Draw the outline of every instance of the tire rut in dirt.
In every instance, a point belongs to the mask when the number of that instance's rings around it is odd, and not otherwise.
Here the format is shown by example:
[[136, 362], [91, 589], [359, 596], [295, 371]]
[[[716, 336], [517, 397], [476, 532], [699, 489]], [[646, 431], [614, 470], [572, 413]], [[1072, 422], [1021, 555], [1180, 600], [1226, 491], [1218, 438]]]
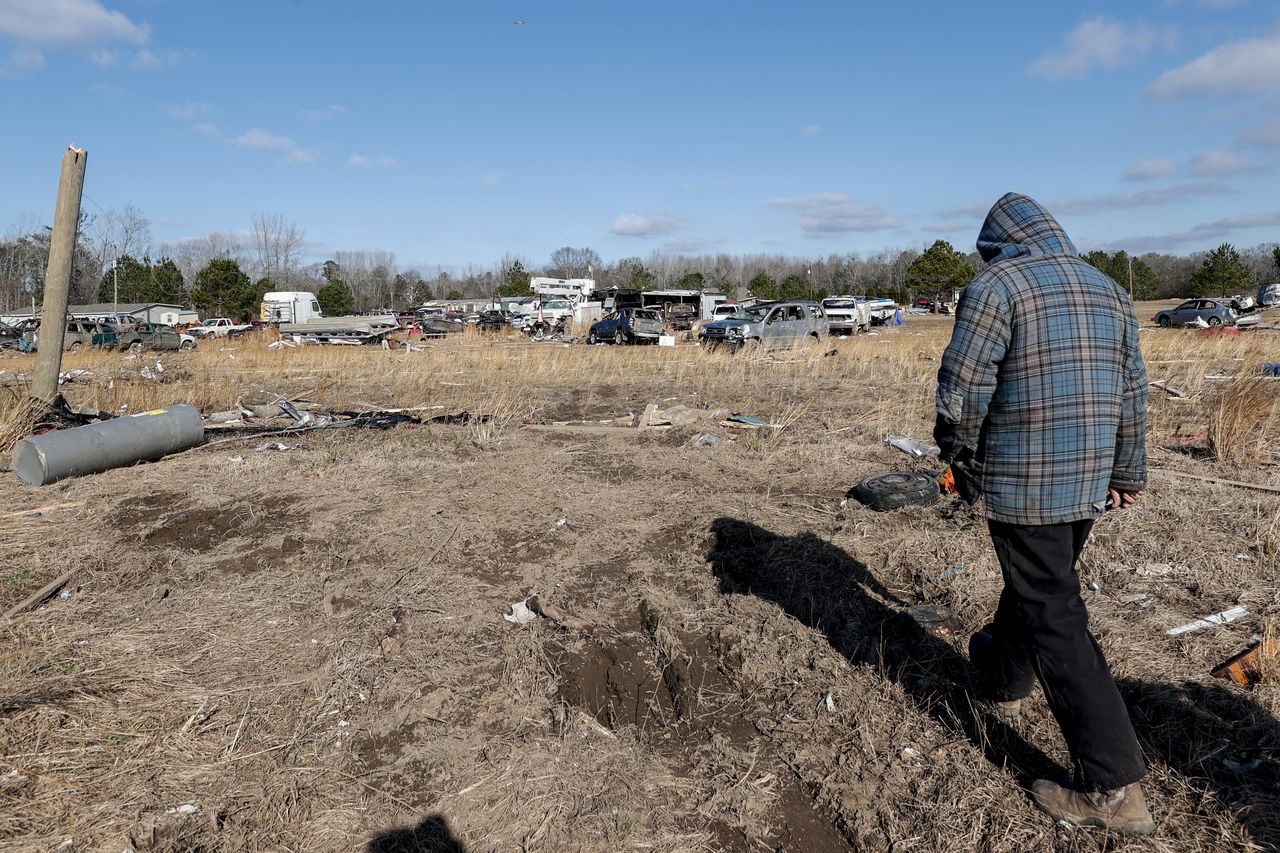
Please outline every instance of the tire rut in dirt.
[[753, 708], [734, 678], [734, 664], [742, 659], [739, 651], [715, 630], [706, 635], [668, 627], [658, 607], [642, 599], [635, 618], [614, 636], [595, 637], [582, 649], [564, 643], [551, 656], [558, 661], [559, 700], [582, 709], [613, 731], [635, 726], [640, 741], [668, 761], [677, 772], [689, 778], [701, 778], [699, 751], [712, 742], [726, 742], [736, 748], [759, 752], [758, 772], [772, 771], [776, 793], [771, 830], [763, 837], [750, 838], [744, 831], [717, 818], [708, 826], [718, 850], [758, 850], [762, 841], [771, 849], [791, 851], [837, 851], [854, 849], [828, 812], [817, 804], [814, 795], [754, 723], [759, 714], [769, 715], [769, 709]]

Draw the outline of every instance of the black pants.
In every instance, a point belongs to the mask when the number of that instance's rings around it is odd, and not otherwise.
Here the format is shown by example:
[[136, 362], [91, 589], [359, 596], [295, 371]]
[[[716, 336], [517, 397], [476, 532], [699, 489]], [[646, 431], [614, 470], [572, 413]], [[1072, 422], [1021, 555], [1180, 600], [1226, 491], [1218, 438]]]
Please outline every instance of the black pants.
[[983, 659], [975, 662], [997, 700], [1013, 700], [1029, 696], [1038, 677], [1050, 707], [1061, 728], [1073, 761], [1076, 783], [1085, 790], [1111, 790], [1140, 780], [1147, 772], [1128, 713], [1103, 654], [1088, 629], [1088, 615], [1080, 593], [1080, 579], [1074, 568], [1094, 522], [1086, 520], [1052, 525], [1025, 526], [989, 521], [991, 536], [1003, 573], [1004, 587], [991, 631], [993, 641]]

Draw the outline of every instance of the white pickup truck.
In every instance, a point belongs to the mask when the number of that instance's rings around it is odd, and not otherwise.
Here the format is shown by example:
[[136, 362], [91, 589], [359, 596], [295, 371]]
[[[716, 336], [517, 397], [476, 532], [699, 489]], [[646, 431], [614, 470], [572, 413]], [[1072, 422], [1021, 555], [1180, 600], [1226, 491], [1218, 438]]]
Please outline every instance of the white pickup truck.
[[872, 321], [871, 309], [865, 302], [861, 302], [851, 295], [822, 299], [822, 306], [829, 322], [829, 334], [834, 336], [845, 335], [852, 335], [867, 331]]
[[191, 327], [187, 330], [189, 334], [195, 337], [225, 337], [237, 335], [250, 330], [252, 326], [248, 324], [237, 324], [229, 318], [210, 318], [203, 321], [200, 325]]

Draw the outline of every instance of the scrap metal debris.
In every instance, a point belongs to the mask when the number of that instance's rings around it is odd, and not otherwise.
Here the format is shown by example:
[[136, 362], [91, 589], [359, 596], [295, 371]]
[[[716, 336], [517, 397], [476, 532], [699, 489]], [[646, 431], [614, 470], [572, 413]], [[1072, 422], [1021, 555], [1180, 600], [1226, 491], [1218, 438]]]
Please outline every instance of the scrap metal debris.
[[944, 637], [957, 633], [961, 630], [960, 624], [953, 612], [948, 608], [940, 605], [915, 605], [907, 608], [902, 612], [901, 616], [913, 622], [928, 634], [939, 637]]
[[938, 447], [921, 443], [907, 437], [898, 435], [890, 435], [885, 437], [884, 444], [899, 450], [917, 460], [929, 456], [935, 457], [939, 455], [940, 451]]
[[1280, 658], [1280, 641], [1270, 638], [1257, 640], [1244, 650], [1210, 671], [1213, 676], [1228, 679], [1242, 686], [1246, 686], [1274, 678], [1276, 673], [1277, 662]]
[[1230, 609], [1195, 620], [1168, 630], [1166, 634], [1170, 636], [1177, 636], [1211, 627], [1226, 624], [1241, 618], [1249, 612], [1246, 605], [1240, 605]]

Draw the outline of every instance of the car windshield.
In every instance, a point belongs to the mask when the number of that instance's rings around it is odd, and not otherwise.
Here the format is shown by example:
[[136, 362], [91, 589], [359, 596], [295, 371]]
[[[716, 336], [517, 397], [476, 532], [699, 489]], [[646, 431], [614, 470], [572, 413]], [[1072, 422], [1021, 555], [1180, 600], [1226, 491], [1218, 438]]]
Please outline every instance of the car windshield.
[[638, 310], [634, 312], [634, 316], [636, 319], [649, 320], [657, 320], [658, 316], [655, 312], [646, 310]]
[[770, 305], [765, 304], [763, 305], [758, 305], [736, 311], [732, 314], [732, 319], [747, 320], [761, 320], [770, 309]]

